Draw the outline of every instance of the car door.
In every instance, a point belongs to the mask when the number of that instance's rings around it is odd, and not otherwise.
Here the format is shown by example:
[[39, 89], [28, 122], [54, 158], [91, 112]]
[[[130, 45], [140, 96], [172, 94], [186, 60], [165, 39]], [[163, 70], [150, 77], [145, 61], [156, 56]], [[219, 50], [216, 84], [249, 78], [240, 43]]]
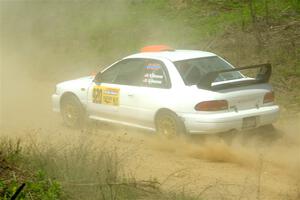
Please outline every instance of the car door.
[[122, 112], [120, 112], [120, 107], [127, 104], [125, 102], [128, 96], [132, 90], [131, 86], [136, 84], [136, 82], [141, 82], [140, 80], [136, 80], [140, 77], [136, 76], [139, 72], [141, 64], [141, 59], [124, 59], [108, 68], [101, 73], [97, 75], [93, 83], [89, 89], [88, 96], [88, 112], [91, 118], [102, 120], [109, 120], [126, 121], [123, 117]]
[[[88, 96], [87, 111], [90, 118], [105, 119], [112, 119], [118, 112], [118, 103], [119, 105], [118, 98], [118, 89], [117, 87], [113, 85], [113, 81], [117, 75], [119, 66], [118, 63], [114, 65], [113, 65], [106, 70], [102, 73], [97, 74], [93, 82], [88, 91]], [[109, 95], [109, 91], [111, 90], [111, 97], [110, 102], [108, 97], [107, 97], [103, 97], [106, 95], [103, 95], [104, 91], [104, 89], [107, 96]]]
[[172, 95], [171, 87], [171, 83], [169, 77], [168, 72], [163, 62], [158, 60], [152, 59], [140, 59], [139, 65], [136, 70], [136, 73], [130, 76], [135, 76], [135, 80], [134, 84], [128, 85], [122, 85], [122, 89], [121, 96], [122, 99], [119, 112], [123, 119], [127, 122], [148, 128], [154, 128], [154, 116], [156, 112], [159, 108], [165, 107], [170, 104], [169, 102]]

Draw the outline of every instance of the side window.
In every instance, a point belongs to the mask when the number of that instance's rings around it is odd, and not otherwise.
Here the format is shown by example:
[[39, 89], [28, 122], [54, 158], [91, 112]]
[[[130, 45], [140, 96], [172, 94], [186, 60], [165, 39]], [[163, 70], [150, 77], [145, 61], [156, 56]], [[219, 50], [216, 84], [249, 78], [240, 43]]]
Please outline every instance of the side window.
[[170, 88], [171, 85], [170, 84], [169, 78], [164, 65], [161, 61], [153, 60], [145, 60], [143, 68], [144, 68], [143, 85], [147, 87], [162, 88]]
[[122, 61], [118, 63], [106, 70], [101, 74], [101, 79], [98, 81], [105, 83], [113, 83], [118, 73], [119, 69], [119, 63], [120, 65]]
[[100, 82], [107, 83], [112, 83], [126, 85], [141, 85], [142, 80], [141, 76], [142, 66], [142, 60], [140, 59], [126, 59], [128, 60], [123, 60], [117, 63], [106, 70], [101, 74], [101, 78]]
[[143, 60], [141, 59], [126, 59], [128, 60], [124, 60], [122, 64], [119, 68], [118, 74], [115, 80], [114, 79], [114, 83], [124, 85], [142, 86], [143, 66]]

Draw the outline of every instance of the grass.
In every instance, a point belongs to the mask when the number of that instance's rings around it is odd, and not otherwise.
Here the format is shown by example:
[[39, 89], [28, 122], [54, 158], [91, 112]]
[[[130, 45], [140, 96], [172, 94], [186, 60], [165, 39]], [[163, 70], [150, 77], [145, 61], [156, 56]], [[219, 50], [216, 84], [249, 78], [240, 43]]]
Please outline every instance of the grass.
[[[25, 185], [25, 189], [18, 195], [18, 199], [23, 200], [28, 199], [32, 200], [34, 199], [38, 200], [41, 199], [46, 200], [50, 200], [59, 199], [61, 191], [61, 187], [59, 183], [48, 178], [45, 175], [42, 171], [40, 171], [32, 176], [35, 176], [32, 178], [27, 178], [24, 183]], [[20, 181], [17, 177], [12, 178], [14, 179], [4, 181], [0, 180], [0, 195], [1, 199], [6, 200], [7, 200], [11, 199], [14, 194], [16, 193], [17, 189], [21, 186]]]
[[18, 194], [18, 199], [23, 200], [27, 199], [34, 200], [50, 200], [59, 199], [61, 192], [61, 186], [56, 180], [51, 178], [45, 174], [45, 172], [41, 170], [33, 171], [23, 168], [19, 168], [19, 166], [23, 161], [24, 157], [22, 149], [20, 140], [14, 140], [6, 138], [1, 138], [0, 149], [0, 198], [4, 200], [10, 200], [23, 183], [25, 185], [24, 189]]
[[20, 140], [13, 140], [1, 137], [0, 151], [4, 153], [1, 154], [1, 166], [7, 166], [4, 172], [0, 174], [0, 198], [6, 200], [10, 199], [23, 182], [26, 184], [23, 190], [19, 195], [18, 199], [30, 200], [35, 199], [51, 200], [58, 199], [88, 199], [119, 200], [150, 199], [195, 200], [200, 198], [190, 196], [183, 192], [168, 192], [160, 190], [160, 184], [156, 179], [142, 180], [137, 180], [133, 175], [129, 176], [123, 171], [122, 162], [127, 157], [120, 157], [116, 150], [107, 151], [103, 148], [99, 148], [88, 141], [84, 142], [75, 143], [59, 150], [57, 145], [47, 143], [47, 146], [34, 140], [26, 144], [22, 145]]

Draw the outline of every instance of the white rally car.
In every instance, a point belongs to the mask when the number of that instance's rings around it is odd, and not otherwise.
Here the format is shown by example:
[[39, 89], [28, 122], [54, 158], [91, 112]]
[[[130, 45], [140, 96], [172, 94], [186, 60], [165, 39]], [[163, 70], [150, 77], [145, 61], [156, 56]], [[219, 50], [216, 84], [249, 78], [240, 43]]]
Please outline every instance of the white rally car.
[[[193, 134], [226, 132], [232, 130], [249, 129], [272, 124], [278, 116], [279, 108], [274, 102], [274, 94], [271, 86], [268, 82], [271, 74], [271, 66], [267, 64], [239, 68], [235, 68], [221, 57], [209, 52], [189, 50], [174, 50], [167, 46], [159, 45], [143, 47], [142, 52], [124, 58], [114, 63], [100, 72], [95, 77], [89, 76], [57, 84], [55, 93], [52, 97], [53, 110], [61, 113], [65, 124], [72, 127], [81, 126], [83, 121], [87, 118], [107, 122], [155, 131], [168, 136], [182, 133]], [[258, 68], [259, 70], [255, 78], [250, 78], [241, 72], [241, 70]]]

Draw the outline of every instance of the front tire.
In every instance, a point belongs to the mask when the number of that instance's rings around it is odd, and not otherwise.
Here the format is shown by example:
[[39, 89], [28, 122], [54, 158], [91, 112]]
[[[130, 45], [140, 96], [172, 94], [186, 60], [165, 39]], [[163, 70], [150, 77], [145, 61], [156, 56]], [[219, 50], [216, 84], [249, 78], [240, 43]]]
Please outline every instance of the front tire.
[[168, 138], [172, 138], [177, 137], [185, 132], [184, 124], [183, 123], [177, 115], [171, 112], [162, 112], [160, 113], [159, 113], [155, 120], [156, 126], [156, 130], [158, 134], [164, 137]]
[[72, 128], [80, 128], [83, 126], [85, 117], [84, 112], [85, 114], [83, 107], [81, 103], [76, 97], [72, 95], [73, 96], [70, 95], [62, 99], [61, 106], [61, 114], [65, 125]]

